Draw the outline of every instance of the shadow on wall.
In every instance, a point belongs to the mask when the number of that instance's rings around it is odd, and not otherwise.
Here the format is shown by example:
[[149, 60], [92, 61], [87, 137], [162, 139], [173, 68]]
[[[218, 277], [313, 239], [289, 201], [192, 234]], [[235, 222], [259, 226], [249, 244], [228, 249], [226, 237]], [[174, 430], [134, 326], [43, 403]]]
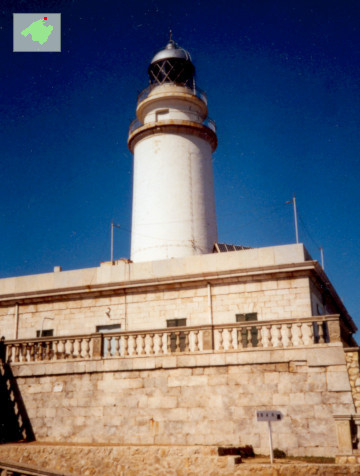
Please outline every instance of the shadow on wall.
[[5, 349], [4, 338], [1, 338], [0, 343], [0, 425], [0, 443], [17, 442], [22, 441], [27, 442], [35, 440], [35, 436], [22, 399], [16, 380], [13, 375], [10, 365], [5, 360]]

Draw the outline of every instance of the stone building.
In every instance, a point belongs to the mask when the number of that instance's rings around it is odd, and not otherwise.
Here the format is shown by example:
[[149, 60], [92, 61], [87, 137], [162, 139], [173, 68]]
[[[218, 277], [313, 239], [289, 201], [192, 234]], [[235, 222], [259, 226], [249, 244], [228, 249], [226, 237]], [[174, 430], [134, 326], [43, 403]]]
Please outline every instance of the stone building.
[[352, 336], [357, 328], [319, 263], [311, 258], [302, 244], [250, 249], [214, 244], [217, 239], [210, 152], [216, 147], [216, 128], [207, 118], [206, 96], [193, 84], [194, 70], [189, 54], [171, 42], [153, 58], [148, 70], [153, 83], [139, 97], [136, 122], [130, 127], [129, 146], [135, 153], [132, 259], [101, 263], [97, 268], [63, 271], [58, 266], [52, 273], [0, 279], [0, 330], [3, 337], [2, 391], [21, 403], [8, 407], [15, 419], [3, 418], [3, 428], [17, 421], [17, 430], [6, 428], [8, 439], [31, 438], [44, 442], [104, 443], [135, 447], [149, 444], [148, 454], [164, 445], [170, 448], [184, 447], [189, 454], [222, 446], [252, 445], [257, 452], [268, 454], [268, 435], [263, 423], [256, 420], [256, 411], [275, 409], [282, 412], [282, 420], [274, 424], [274, 445], [292, 455], [355, 457], [357, 444], [356, 427], [360, 402], [360, 382], [357, 345]]

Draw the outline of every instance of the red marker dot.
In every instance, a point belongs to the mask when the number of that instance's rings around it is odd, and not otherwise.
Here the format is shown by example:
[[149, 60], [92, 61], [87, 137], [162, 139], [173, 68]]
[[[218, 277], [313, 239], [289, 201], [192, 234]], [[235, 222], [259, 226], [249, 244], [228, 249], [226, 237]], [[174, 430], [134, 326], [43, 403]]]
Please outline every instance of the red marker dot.
[[44, 20], [47, 20], [47, 17], [44, 17]]

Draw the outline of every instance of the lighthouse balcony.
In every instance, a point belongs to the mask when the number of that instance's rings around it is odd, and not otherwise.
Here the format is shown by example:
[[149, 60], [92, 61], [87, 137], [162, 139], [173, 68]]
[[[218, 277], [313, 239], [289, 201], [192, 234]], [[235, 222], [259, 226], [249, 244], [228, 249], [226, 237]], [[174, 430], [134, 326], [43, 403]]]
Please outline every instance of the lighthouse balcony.
[[171, 83], [168, 82], [164, 84], [151, 84], [141, 92], [138, 96], [137, 101], [137, 106], [143, 101], [148, 98], [148, 97], [154, 90], [158, 88], [164, 89], [164, 85], [168, 89], [172, 88], [176, 90], [180, 88], [184, 88], [187, 94], [190, 94], [200, 99], [207, 105], [207, 97], [204, 91], [197, 87], [191, 87], [185, 84], [183, 85], [181, 84]]
[[[129, 137], [135, 131], [140, 128], [144, 126], [144, 123], [143, 123], [137, 119], [134, 119], [131, 123], [129, 127]], [[208, 128], [216, 134], [216, 124], [214, 120], [208, 117], [206, 120], [200, 124]], [[155, 123], [149, 123], [145, 125], [150, 126], [152, 126], [156, 124], [160, 124], [162, 122], [169, 124], [170, 123], [181, 122], [185, 123], [190, 121], [177, 121], [166, 120], [162, 121], [158, 121]]]

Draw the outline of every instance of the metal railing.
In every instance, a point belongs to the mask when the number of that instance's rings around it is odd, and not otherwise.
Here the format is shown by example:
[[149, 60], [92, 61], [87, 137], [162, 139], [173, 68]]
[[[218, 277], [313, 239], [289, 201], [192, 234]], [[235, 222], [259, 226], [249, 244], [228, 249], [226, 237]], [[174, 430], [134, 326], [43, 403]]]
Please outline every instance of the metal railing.
[[33, 339], [24, 339], [4, 341], [6, 352], [6, 363], [29, 363], [33, 362], [116, 357], [120, 358], [172, 354], [178, 352], [192, 353], [234, 351], [241, 351], [257, 348], [282, 348], [314, 345], [340, 341], [340, 331], [339, 316], [318, 316], [309, 318], [269, 321], [254, 321], [242, 323], [221, 324], [212, 326], [201, 326], [172, 328], [84, 335], [45, 337]]
[[[137, 119], [135, 119], [130, 123], [129, 130], [129, 134], [133, 133], [136, 130], [141, 127], [145, 125], [146, 124], [144, 124]], [[216, 125], [215, 121], [208, 117], [206, 120], [199, 124], [203, 125], [207, 127], [213, 131], [215, 134], [216, 132]], [[146, 125], [149, 126], [159, 125], [163, 122], [169, 124], [168, 120], [164, 120], [164, 121], [160, 121], [148, 123]], [[179, 120], [180, 125], [182, 121], [183, 122], [185, 123], [189, 121]], [[176, 119], [173, 120], [176, 121]]]

